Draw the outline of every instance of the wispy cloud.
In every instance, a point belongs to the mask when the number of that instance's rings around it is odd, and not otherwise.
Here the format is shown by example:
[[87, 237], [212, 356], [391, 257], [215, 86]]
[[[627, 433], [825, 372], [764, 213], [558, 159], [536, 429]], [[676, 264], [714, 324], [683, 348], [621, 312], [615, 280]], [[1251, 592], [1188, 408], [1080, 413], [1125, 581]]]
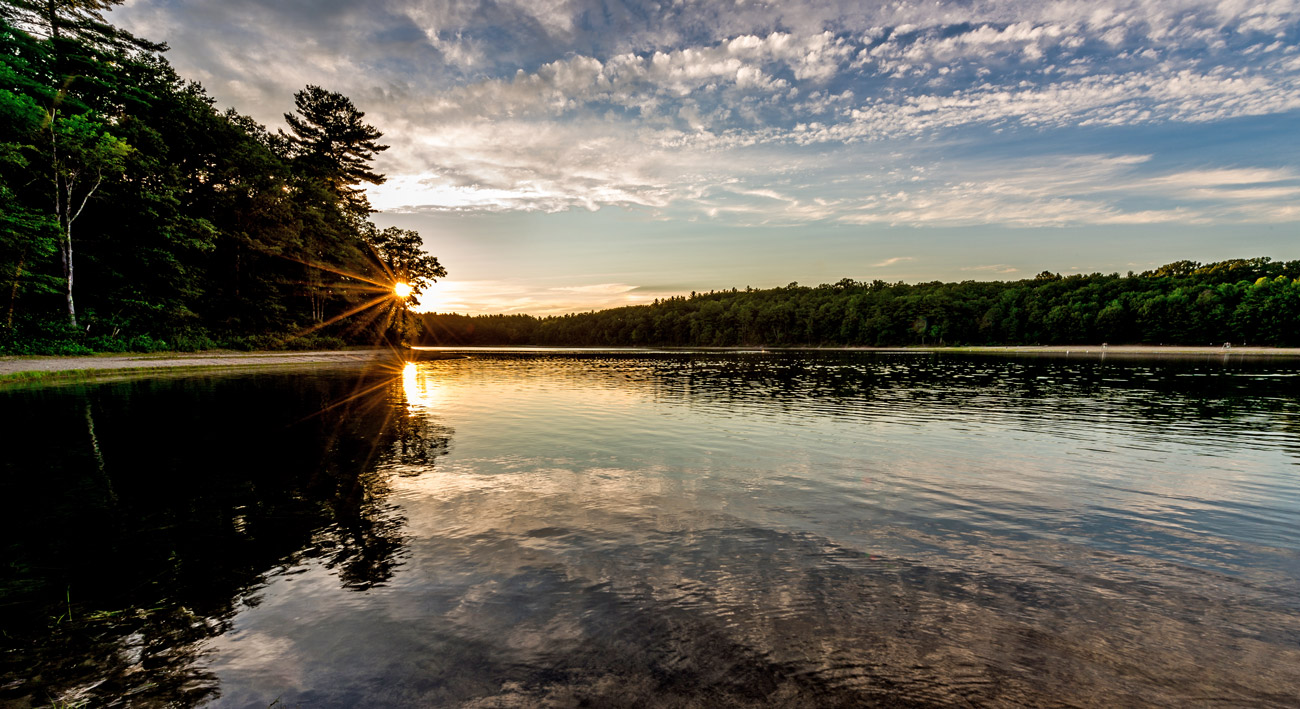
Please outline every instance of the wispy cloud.
[[648, 303], [659, 297], [676, 294], [640, 288], [633, 285], [618, 283], [554, 286], [492, 280], [443, 280], [429, 287], [421, 298], [419, 312], [442, 312], [468, 314], [497, 313], [525, 313], [537, 315], [557, 314]]
[[892, 257], [871, 265], [874, 267], [887, 267], [902, 262], [916, 260], [912, 257]]
[[618, 283], [607, 283], [590, 285], [553, 287], [549, 290], [557, 292], [607, 297], [625, 294], [637, 289], [637, 286]]
[[1147, 186], [1178, 188], [1204, 188], [1253, 185], [1300, 180], [1300, 173], [1290, 169], [1260, 168], [1218, 168], [1188, 170], [1148, 178], [1145, 182]]

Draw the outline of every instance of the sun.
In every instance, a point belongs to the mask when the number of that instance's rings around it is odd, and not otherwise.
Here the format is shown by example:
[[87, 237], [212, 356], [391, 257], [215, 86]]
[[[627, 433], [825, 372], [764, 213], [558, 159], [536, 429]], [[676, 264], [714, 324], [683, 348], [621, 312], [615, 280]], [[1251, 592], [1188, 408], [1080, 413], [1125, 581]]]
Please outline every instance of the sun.
[[413, 290], [411, 286], [404, 282], [397, 282], [393, 287], [393, 291], [396, 297], [401, 298], [406, 298], [410, 296]]

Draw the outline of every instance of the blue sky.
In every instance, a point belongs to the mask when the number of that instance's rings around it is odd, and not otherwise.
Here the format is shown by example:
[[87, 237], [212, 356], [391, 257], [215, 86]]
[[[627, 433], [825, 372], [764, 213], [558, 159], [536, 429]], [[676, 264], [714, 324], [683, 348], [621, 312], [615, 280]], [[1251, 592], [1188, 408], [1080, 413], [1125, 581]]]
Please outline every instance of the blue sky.
[[1185, 258], [1206, 261], [1248, 256], [1300, 257], [1300, 2], [1142, 0], [861, 2], [731, 0], [638, 2], [613, 0], [383, 1], [128, 0], [110, 18], [140, 35], [171, 44], [170, 59], [183, 75], [201, 81], [218, 100], [277, 128], [301, 86], [317, 84], [350, 96], [393, 146], [376, 163], [389, 182], [369, 190], [378, 223], [418, 229], [451, 273], [424, 298], [427, 307], [443, 311], [555, 313], [633, 303], [693, 290], [876, 279], [909, 281], [1025, 278], [1041, 271], [1126, 272]]

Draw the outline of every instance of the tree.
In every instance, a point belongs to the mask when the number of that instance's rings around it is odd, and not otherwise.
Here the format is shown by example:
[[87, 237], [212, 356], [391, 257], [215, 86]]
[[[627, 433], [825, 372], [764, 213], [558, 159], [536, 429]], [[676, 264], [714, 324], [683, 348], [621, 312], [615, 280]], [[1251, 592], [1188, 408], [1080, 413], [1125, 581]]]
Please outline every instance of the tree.
[[293, 134], [286, 137], [293, 151], [293, 157], [305, 175], [325, 182], [335, 194], [346, 213], [363, 220], [372, 210], [363, 189], [359, 187], [362, 183], [383, 184], [385, 178], [371, 170], [369, 164], [375, 155], [390, 147], [377, 143], [382, 133], [372, 126], [363, 122], [364, 113], [356, 109], [351, 100], [339, 93], [328, 91], [318, 86], [310, 85], [295, 94], [296, 114], [283, 114]]
[[[74, 274], [72, 226], [108, 174], [121, 172], [129, 146], [105, 130], [105, 111], [117, 112], [124, 104], [140, 100], [122, 78], [122, 70], [132, 63], [128, 54], [134, 51], [161, 51], [166, 46], [141, 40], [105, 21], [102, 14], [123, 0], [6, 0], [2, 20], [22, 29], [46, 36], [46, 42], [33, 57], [43, 60], [39, 66], [26, 66], [24, 87], [45, 103], [45, 163], [48, 168], [60, 238], [59, 248], [68, 320], [75, 327], [77, 323], [73, 294]], [[43, 87], [36, 77], [46, 77]]]
[[[155, 45], [110, 26], [103, 17], [119, 0], [0, 0], [0, 298], [0, 348], [7, 352], [75, 352], [159, 347], [254, 346], [273, 343], [313, 322], [321, 327], [357, 312], [356, 306], [390, 282], [378, 275], [380, 262], [420, 289], [445, 273], [436, 259], [422, 252], [415, 232], [377, 230], [367, 218], [371, 211], [361, 186], [383, 182], [368, 162], [384, 148], [379, 133], [346, 97], [311, 86], [298, 93], [288, 133], [272, 133], [232, 110], [221, 114], [202, 87], [175, 74]], [[398, 300], [385, 296], [379, 300], [395, 311]], [[339, 326], [345, 337], [362, 331]]]
[[138, 56], [166, 51], [166, 45], [142, 39], [107, 22], [102, 14], [125, 0], [2, 0], [0, 19], [23, 32], [44, 40], [41, 47], [42, 63], [31, 75], [41, 84], [37, 92], [52, 117], [57, 111], [68, 115], [94, 110], [106, 115], [118, 116], [129, 106], [139, 106], [146, 97], [123, 76]]
[[102, 125], [83, 115], [75, 115], [65, 119], [52, 114], [49, 128], [55, 212], [59, 227], [59, 248], [64, 277], [67, 314], [71, 325], [76, 327], [77, 323], [73, 296], [74, 274], [72, 226], [102, 183], [106, 174], [121, 173], [130, 148], [126, 143], [107, 132]]
[[[32, 156], [38, 154], [45, 112], [32, 96], [0, 88], [0, 261], [9, 266], [3, 276], [6, 280], [8, 300], [4, 327], [11, 330], [20, 290], [32, 286], [48, 290], [52, 286], [28, 265], [33, 261], [40, 261], [52, 255], [57, 249], [57, 224], [50, 214], [26, 204], [23, 197], [33, 181], [30, 175]], [[0, 42], [6, 50], [0, 53], [0, 84], [17, 87], [25, 84], [27, 64], [20, 55], [34, 50], [34, 45], [8, 26], [0, 22]]]
[[0, 6], [0, 17], [12, 24], [36, 31], [42, 31], [48, 39], [75, 41], [122, 50], [137, 49], [159, 50], [165, 46], [134, 37], [131, 33], [111, 25], [105, 19], [102, 13], [122, 4], [126, 0], [5, 0]]
[[391, 281], [405, 283], [411, 287], [410, 295], [406, 297], [397, 324], [396, 340], [405, 339], [407, 332], [405, 304], [419, 305], [418, 296], [429, 284], [446, 275], [446, 271], [437, 258], [423, 251], [423, 240], [418, 232], [391, 226], [381, 231], [370, 224], [365, 236], [366, 240], [376, 258]]
[[[300, 235], [295, 213], [289, 165], [274, 154], [269, 145], [272, 137], [260, 124], [232, 110], [200, 117], [201, 131], [190, 131], [190, 135], [202, 136], [206, 143], [189, 149], [182, 158], [191, 164], [197, 174], [186, 192], [194, 210], [211, 221], [221, 233], [212, 251], [208, 253], [205, 264], [206, 308], [207, 323], [228, 334], [269, 333], [286, 329], [294, 314], [289, 306], [286, 282], [298, 278], [298, 265], [281, 257], [293, 251]], [[177, 120], [178, 130], [194, 124], [196, 120]]]
[[369, 163], [373, 156], [389, 147], [377, 142], [382, 133], [362, 120], [365, 114], [357, 109], [346, 96], [310, 85], [295, 94], [296, 114], [284, 114], [292, 134], [278, 134], [296, 177], [294, 199], [301, 225], [301, 260], [307, 267], [304, 273], [305, 293], [313, 322], [324, 322], [328, 301], [347, 293], [330, 287], [322, 277], [322, 270], [337, 270], [347, 264], [359, 267], [368, 249], [362, 235], [372, 210], [360, 184], [382, 184], [384, 177], [372, 171]]
[[418, 305], [414, 299], [430, 284], [448, 274], [437, 258], [423, 251], [423, 239], [417, 231], [391, 227], [380, 231], [372, 227], [367, 234], [367, 240], [389, 277], [395, 281], [407, 283], [411, 288], [413, 304]]

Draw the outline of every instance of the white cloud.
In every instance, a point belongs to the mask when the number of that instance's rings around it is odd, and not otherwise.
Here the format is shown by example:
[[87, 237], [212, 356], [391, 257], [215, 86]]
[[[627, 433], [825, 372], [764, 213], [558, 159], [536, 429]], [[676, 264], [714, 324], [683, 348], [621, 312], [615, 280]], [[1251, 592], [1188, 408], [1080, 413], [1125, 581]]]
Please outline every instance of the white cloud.
[[799, 125], [787, 138], [802, 143], [876, 140], [923, 134], [965, 126], [998, 126], [1013, 122], [1029, 127], [1118, 126], [1173, 121], [1199, 123], [1244, 116], [1273, 114], [1300, 109], [1300, 77], [1271, 78], [1246, 74], [1206, 74], [1184, 70], [1123, 75], [1110, 74], [1039, 86], [1004, 86], [985, 84], [947, 94], [912, 95], [902, 100], [876, 99], [848, 112], [846, 120], [832, 125]]
[[[585, 0], [504, 0], [495, 3], [321, 2], [304, 13], [296, 4], [134, 0], [112, 16], [144, 35], [173, 42], [172, 58], [185, 74], [203, 80], [221, 99], [274, 124], [303, 83], [318, 83], [351, 95], [394, 145], [378, 162], [390, 181], [369, 191], [379, 209], [473, 212], [593, 210], [608, 206], [705, 217], [736, 225], [809, 223], [1028, 226], [1164, 222], [1213, 223], [1293, 220], [1297, 181], [1289, 170], [1219, 164], [1154, 176], [1151, 157], [1100, 147], [1110, 155], [1063, 156], [1047, 154], [937, 164], [915, 146], [964, 135], [1204, 123], [1300, 110], [1300, 57], [1283, 40], [1300, 25], [1300, 5], [1292, 0], [1100, 0], [1093, 2], [1021, 0], [863, 4], [844, 1], [667, 3], [648, 16], [629, 6]], [[884, 167], [864, 175], [853, 163]]]
[[707, 95], [740, 101], [747, 94], [770, 94], [790, 89], [790, 82], [774, 74], [787, 73], [795, 80], [817, 84], [833, 78], [850, 55], [849, 42], [828, 32], [804, 37], [775, 32], [765, 36], [743, 35], [715, 44], [641, 54], [621, 53], [602, 60], [581, 54], [545, 63], [532, 71], [519, 70], [512, 76], [471, 82], [441, 93], [418, 108], [425, 118], [439, 119], [550, 116], [578, 111], [599, 103], [637, 110], [641, 116], [658, 116], [661, 107], [689, 97]]

